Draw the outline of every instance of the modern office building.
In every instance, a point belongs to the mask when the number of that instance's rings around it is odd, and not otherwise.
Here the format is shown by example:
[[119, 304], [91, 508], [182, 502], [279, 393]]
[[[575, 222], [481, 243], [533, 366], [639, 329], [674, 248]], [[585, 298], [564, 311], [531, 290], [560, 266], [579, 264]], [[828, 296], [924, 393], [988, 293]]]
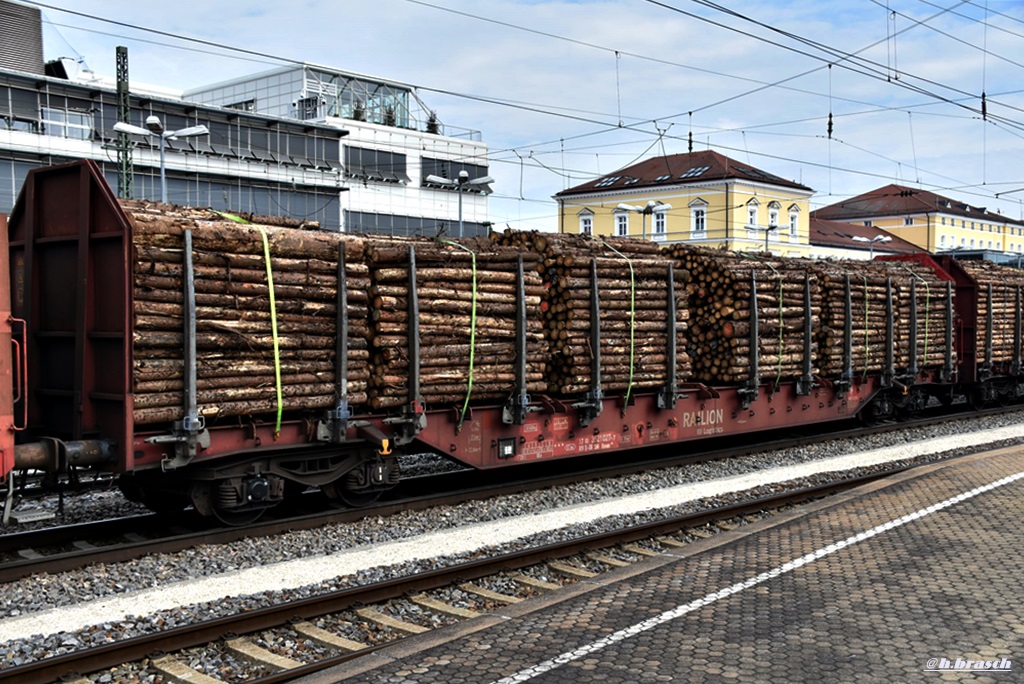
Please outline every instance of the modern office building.
[[[432, 234], [444, 227], [449, 235], [458, 234], [458, 196], [455, 189], [460, 172], [465, 171], [467, 181], [488, 177], [487, 150], [478, 131], [447, 126], [420, 100], [412, 86], [309, 64], [300, 64], [186, 91], [183, 96], [187, 100], [237, 110], [338, 127], [348, 131], [341, 148], [342, 174], [349, 191], [341, 197], [344, 230], [401, 234], [418, 233]], [[487, 182], [463, 185], [462, 209], [464, 234], [473, 235], [487, 232]], [[454, 183], [433, 182], [427, 179], [447, 179]]]
[[[169, 141], [164, 155], [169, 202], [236, 212], [287, 216], [313, 222], [326, 229], [403, 234], [457, 234], [461, 215], [466, 236], [487, 232], [487, 184], [463, 185], [459, 203], [459, 171], [466, 171], [470, 180], [487, 176], [486, 151], [479, 132], [447, 128], [418, 100], [412, 87], [303, 64], [187, 93], [129, 83], [129, 123], [142, 128], [148, 116], [157, 116], [166, 131], [204, 125], [209, 134]], [[118, 95], [116, 79], [99, 77], [64, 61], [43, 63], [40, 10], [8, 0], [0, 0], [0, 26], [6, 39], [0, 49], [0, 213], [9, 212], [29, 169], [86, 157], [98, 162], [111, 187], [140, 199], [160, 199], [160, 152], [154, 136], [131, 136], [130, 167], [118, 158]], [[348, 87], [330, 89], [331, 79]], [[117, 70], [129, 71], [126, 60]]]

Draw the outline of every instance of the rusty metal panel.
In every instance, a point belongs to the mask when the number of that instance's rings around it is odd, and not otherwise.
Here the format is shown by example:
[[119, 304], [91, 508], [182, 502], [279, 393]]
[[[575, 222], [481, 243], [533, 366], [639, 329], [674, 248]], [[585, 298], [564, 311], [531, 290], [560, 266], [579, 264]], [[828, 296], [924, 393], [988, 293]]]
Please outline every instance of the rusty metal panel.
[[[806, 425], [852, 418], [878, 390], [878, 377], [869, 376], [853, 382], [845, 397], [839, 398], [832, 387], [816, 387], [806, 397], [798, 394], [795, 383], [782, 383], [773, 394], [762, 389], [752, 404], [745, 409], [737, 387], [706, 388], [683, 392], [673, 409], [658, 409], [657, 394], [638, 395], [632, 405], [622, 408], [620, 398], [608, 398], [599, 416], [586, 426], [581, 425], [579, 413], [567, 405], [552, 404], [546, 412], [530, 413], [523, 425], [503, 425], [501, 407], [476, 408], [458, 431], [454, 412], [433, 412], [428, 415], [427, 426], [417, 438], [427, 446], [476, 468], [496, 468], [527, 461], [559, 459], [599, 452], [625, 451], [657, 445], [680, 444], [713, 437]], [[502, 451], [511, 448], [513, 455]]]
[[29, 435], [76, 439], [103, 437], [117, 441], [119, 452], [117, 470], [130, 469], [132, 423], [127, 404], [130, 391], [131, 339], [130, 223], [94, 162], [85, 161], [31, 170], [10, 217], [9, 233], [14, 315], [27, 321], [28, 371], [32, 379], [27, 398]]
[[6, 253], [7, 239], [7, 216], [0, 213], [0, 483], [6, 481], [14, 466], [14, 437], [15, 433], [13, 397], [14, 388], [13, 377], [11, 309], [11, 298], [9, 272], [9, 262], [2, 256]]

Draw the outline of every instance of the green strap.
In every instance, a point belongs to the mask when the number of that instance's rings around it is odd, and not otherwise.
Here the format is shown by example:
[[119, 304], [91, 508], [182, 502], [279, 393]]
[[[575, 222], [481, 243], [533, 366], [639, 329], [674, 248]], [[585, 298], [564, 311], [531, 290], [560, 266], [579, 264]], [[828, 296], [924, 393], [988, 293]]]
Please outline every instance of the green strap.
[[248, 224], [250, 222], [236, 215], [225, 212], [218, 211], [214, 210], [214, 212], [223, 218], [227, 219], [234, 222], [244, 224]]
[[283, 396], [281, 376], [280, 353], [276, 306], [276, 299], [273, 278], [269, 241], [265, 229], [260, 225], [255, 226], [261, 233], [263, 245], [269, 295], [274, 358], [277, 405], [277, 414], [275, 430], [275, 437], [280, 434], [283, 410]]
[[[606, 242], [602, 240], [602, 244], [627, 262], [630, 272], [630, 355], [629, 378], [625, 402], [628, 405], [631, 396], [635, 367], [635, 275], [634, 268], [630, 259]], [[600, 325], [600, 321], [594, 321], [591, 325]], [[667, 334], [672, 334], [671, 331]]]
[[471, 397], [474, 379], [475, 357], [475, 343], [477, 323], [477, 270], [476, 253], [459, 243], [445, 239], [440, 239], [439, 241], [466, 251], [471, 255], [472, 269], [472, 287], [471, 320], [469, 364], [467, 391], [463, 406], [459, 418], [458, 427], [461, 428]]
[[[927, 281], [912, 269], [908, 267], [905, 268], [924, 285], [926, 292], [925, 332], [924, 347], [924, 353], [923, 364], [927, 364], [927, 360], [929, 348], [930, 320], [930, 287]], [[917, 354], [916, 348], [913, 354]]]

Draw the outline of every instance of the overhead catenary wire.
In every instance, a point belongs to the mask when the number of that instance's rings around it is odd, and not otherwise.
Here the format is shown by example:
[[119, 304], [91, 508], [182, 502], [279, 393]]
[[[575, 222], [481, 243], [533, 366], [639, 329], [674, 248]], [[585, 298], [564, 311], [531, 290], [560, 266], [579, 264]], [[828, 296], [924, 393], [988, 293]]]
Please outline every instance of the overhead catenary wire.
[[[1020, 124], [1004, 117], [1001, 122], [997, 117], [987, 117], [988, 112], [986, 110], [985, 114], [988, 119], [987, 123], [1001, 127], [1004, 131], [1016, 134], [1016, 131], [1020, 129]], [[281, 57], [270, 55], [252, 50], [239, 50], [254, 57], [260, 55], [283, 61], [287, 63], [302, 63], [295, 60], [290, 60]], [[552, 111], [542, 104], [531, 108], [539, 113], [557, 116], [562, 116], [562, 112], [556, 112]], [[579, 120], [583, 120], [598, 126], [608, 126], [608, 122], [602, 121], [596, 117], [578, 117]], [[501, 101], [495, 98], [479, 98], [483, 101], [506, 106], [516, 106]], [[81, 16], [90, 16], [84, 13], [72, 11], [50, 6], [43, 3], [31, 3], [42, 6], [69, 12]], [[125, 22], [120, 22], [112, 21], [111, 23], [128, 27], [138, 30], [149, 30], [142, 27], [134, 26]], [[457, 97], [463, 97], [466, 95], [439, 89], [432, 89], [437, 92], [450, 95]], [[155, 31], [153, 32], [162, 35], [170, 36], [176, 39], [186, 39], [169, 32]], [[206, 43], [212, 47], [223, 48], [224, 46], [217, 44], [213, 44], [208, 41], [201, 41], [197, 39], [197, 43]], [[609, 127], [592, 133], [599, 135], [612, 129]], [[986, 108], [989, 102], [993, 102], [995, 98], [987, 97], [984, 101]], [[563, 136], [559, 140], [561, 145], [564, 145], [564, 141], [573, 137]], [[643, 122], [637, 122], [635, 128], [642, 134], [641, 126]], [[974, 107], [967, 107], [970, 111], [977, 112], [978, 108], [975, 106]], [[692, 138], [689, 134], [687, 137], [687, 144], [691, 145]], [[713, 3], [697, 3], [699, 4], [711, 7], [714, 6]], [[977, 94], [973, 95], [975, 105], [978, 105]], [[686, 114], [692, 118], [692, 112], [698, 110], [691, 110]], [[432, 6], [428, 3], [418, 2], [417, 4]], [[948, 12], [950, 8], [942, 8], [942, 12]], [[931, 93], [923, 92], [921, 93], [931, 97]], [[531, 155], [534, 161], [538, 161], [535, 155]], [[663, 145], [665, 137], [660, 138]], [[560, 39], [565, 38], [560, 36], [554, 36]], [[750, 127], [745, 127], [744, 130], [750, 130]], [[895, 107], [892, 109], [900, 109], [903, 107]], [[553, 169], [549, 167], [545, 166], [549, 171]], [[962, 5], [966, 3], [959, 3], [957, 6]], [[819, 93], [809, 93], [811, 94], [820, 95]], [[650, 121], [657, 121], [657, 119], [647, 120]], [[422, 88], [426, 90], [433, 90], [428, 88]], [[621, 54], [627, 54], [624, 50]], [[226, 48], [232, 50], [235, 48]], [[415, 88], [420, 86], [411, 86]], [[809, 91], [800, 91], [804, 93]], [[963, 102], [967, 101], [965, 97]], [[768, 126], [773, 124], [764, 124]], [[520, 29], [523, 27], [515, 27]], [[567, 175], [563, 173], [563, 177]], [[783, 86], [775, 86], [778, 87], [785, 87]], [[565, 166], [564, 161], [562, 166]], [[842, 98], [835, 98], [838, 100]], [[584, 43], [580, 41], [582, 45]], [[596, 46], [600, 48], [602, 46]], [[523, 149], [522, 147], [517, 149]], [[554, 34], [549, 34], [553, 36]]]

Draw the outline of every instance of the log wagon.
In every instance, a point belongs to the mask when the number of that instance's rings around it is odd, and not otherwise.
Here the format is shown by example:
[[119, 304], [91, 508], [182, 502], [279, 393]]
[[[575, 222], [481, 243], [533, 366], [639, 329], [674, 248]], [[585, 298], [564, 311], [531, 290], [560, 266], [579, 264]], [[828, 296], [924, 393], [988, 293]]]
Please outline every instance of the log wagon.
[[[294, 221], [116, 199], [94, 163], [83, 161], [31, 171], [0, 240], [0, 383], [0, 477], [9, 511], [17, 471], [91, 468], [116, 474], [126, 495], [157, 510], [195, 509], [230, 522], [246, 521], [311, 485], [352, 506], [364, 504], [398, 482], [398, 454], [433, 451], [477, 469], [503, 468], [536, 461], [615, 454], [719, 436], [842, 420], [866, 411], [878, 417], [918, 408], [928, 396], [951, 397], [966, 374], [975, 386], [998, 377], [1001, 397], [1020, 388], [1020, 299], [994, 286], [984, 314], [994, 321], [978, 335], [993, 341], [983, 369], [968, 373], [978, 353], [959, 354], [973, 302], [970, 289], [931, 259], [866, 266], [739, 255], [620, 239], [521, 233], [466, 240], [391, 238], [332, 233]], [[1013, 312], [1015, 327], [1006, 331], [1001, 327]]]

